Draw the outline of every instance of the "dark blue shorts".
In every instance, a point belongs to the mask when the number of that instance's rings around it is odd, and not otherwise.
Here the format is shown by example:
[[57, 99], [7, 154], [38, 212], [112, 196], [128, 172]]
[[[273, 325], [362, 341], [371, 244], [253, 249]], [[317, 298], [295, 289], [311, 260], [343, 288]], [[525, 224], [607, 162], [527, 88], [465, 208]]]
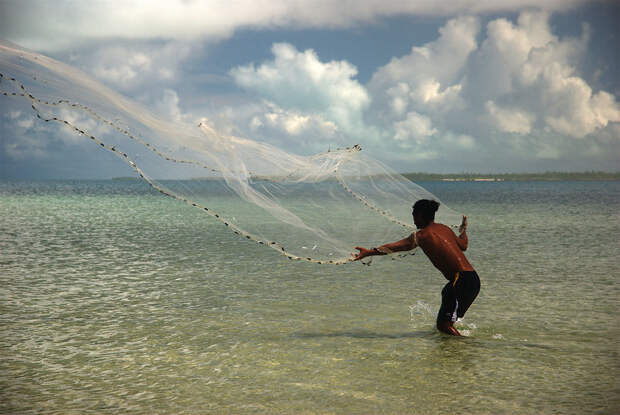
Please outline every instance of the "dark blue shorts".
[[458, 273], [456, 278], [445, 285], [442, 291], [442, 303], [437, 318], [437, 322], [448, 320], [454, 323], [458, 318], [462, 318], [479, 293], [480, 289], [480, 281], [476, 271], [463, 271]]

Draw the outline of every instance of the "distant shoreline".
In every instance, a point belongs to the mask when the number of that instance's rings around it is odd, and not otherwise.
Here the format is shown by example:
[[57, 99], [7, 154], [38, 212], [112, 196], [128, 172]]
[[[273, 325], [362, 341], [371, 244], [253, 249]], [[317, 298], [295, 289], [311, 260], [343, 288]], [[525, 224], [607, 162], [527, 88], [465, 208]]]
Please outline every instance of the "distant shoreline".
[[[418, 172], [400, 173], [409, 180], [416, 182], [432, 181], [443, 182], [492, 182], [515, 181], [620, 181], [620, 172], [592, 172], [555, 172], [533, 173], [443, 173], [430, 173]], [[27, 181], [54, 181], [73, 180], [130, 181], [143, 181], [139, 177], [125, 176], [118, 177], [97, 179], [93, 178], [87, 179], [72, 178], [74, 179], [60, 178], [32, 179], [21, 179]], [[208, 178], [194, 178], [190, 180], [219, 180], [213, 176]], [[0, 181], [21, 181], [20, 179], [14, 178], [0, 178]]]
[[494, 174], [468, 173], [451, 173], [447, 174], [429, 173], [404, 173], [402, 175], [415, 182], [421, 181], [470, 182], [490, 182], [513, 181], [620, 181], [620, 172], [596, 172], [555, 172], [533, 173], [498, 173]]

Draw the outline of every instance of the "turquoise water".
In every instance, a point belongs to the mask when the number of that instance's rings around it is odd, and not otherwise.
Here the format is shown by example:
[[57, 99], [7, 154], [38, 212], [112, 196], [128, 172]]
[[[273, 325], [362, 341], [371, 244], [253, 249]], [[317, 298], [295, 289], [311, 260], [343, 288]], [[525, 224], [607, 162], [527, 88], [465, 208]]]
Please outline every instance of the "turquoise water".
[[292, 262], [269, 249], [239, 238], [198, 210], [155, 193], [142, 183], [129, 181], [66, 181], [58, 182], [0, 182], [0, 413], [228, 413], [415, 414], [419, 413], [516, 414], [617, 414], [620, 409], [620, 319], [620, 182], [422, 183], [451, 207], [470, 216], [470, 259], [481, 276], [482, 292], [458, 328], [468, 336], [459, 340], [438, 334], [433, 327], [444, 279], [422, 254], [400, 260], [376, 259], [370, 267], [354, 264], [339, 267]]

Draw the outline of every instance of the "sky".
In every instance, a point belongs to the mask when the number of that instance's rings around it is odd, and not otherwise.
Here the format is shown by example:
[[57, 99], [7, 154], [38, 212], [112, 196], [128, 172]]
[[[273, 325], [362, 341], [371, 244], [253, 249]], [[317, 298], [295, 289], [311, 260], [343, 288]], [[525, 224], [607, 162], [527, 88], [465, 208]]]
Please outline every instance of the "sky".
[[[367, 153], [401, 172], [477, 173], [564, 171], [620, 171], [620, 29], [620, 3], [612, 1], [528, 0], [435, 2], [430, 0], [255, 1], [88, 1], [0, 0], [0, 38], [77, 67], [102, 83], [170, 119], [192, 123], [205, 118], [217, 126], [295, 153], [310, 154], [359, 143]], [[131, 174], [127, 167], [91, 144], [68, 138], [37, 121], [32, 112], [17, 109], [10, 100], [0, 95], [0, 178], [104, 178]]]

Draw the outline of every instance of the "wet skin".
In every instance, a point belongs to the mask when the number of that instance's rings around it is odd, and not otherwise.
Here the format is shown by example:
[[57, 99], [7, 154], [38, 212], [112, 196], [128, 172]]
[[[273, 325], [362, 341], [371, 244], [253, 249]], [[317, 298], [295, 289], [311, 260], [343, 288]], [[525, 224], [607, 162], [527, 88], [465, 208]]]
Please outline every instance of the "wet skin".
[[449, 227], [439, 223], [431, 222], [416, 233], [417, 243], [433, 264], [444, 276], [447, 280], [453, 280], [458, 272], [463, 271], [473, 271], [474, 269], [465, 256], [463, 252], [467, 249], [468, 241], [466, 234], [462, 233], [458, 238]]
[[[465, 271], [473, 271], [474, 269], [463, 253], [468, 248], [468, 240], [466, 232], [467, 224], [467, 219], [464, 215], [458, 237], [448, 226], [432, 221], [427, 221], [420, 215], [413, 215], [415, 225], [420, 230], [399, 241], [383, 245], [369, 250], [362, 247], [354, 247], [360, 252], [355, 256], [355, 260], [359, 260], [367, 256], [382, 255], [393, 252], [410, 250], [419, 246], [438, 270], [449, 280], [453, 280], [458, 272]], [[450, 320], [442, 320], [437, 322], [437, 329], [447, 334], [461, 336]]]

